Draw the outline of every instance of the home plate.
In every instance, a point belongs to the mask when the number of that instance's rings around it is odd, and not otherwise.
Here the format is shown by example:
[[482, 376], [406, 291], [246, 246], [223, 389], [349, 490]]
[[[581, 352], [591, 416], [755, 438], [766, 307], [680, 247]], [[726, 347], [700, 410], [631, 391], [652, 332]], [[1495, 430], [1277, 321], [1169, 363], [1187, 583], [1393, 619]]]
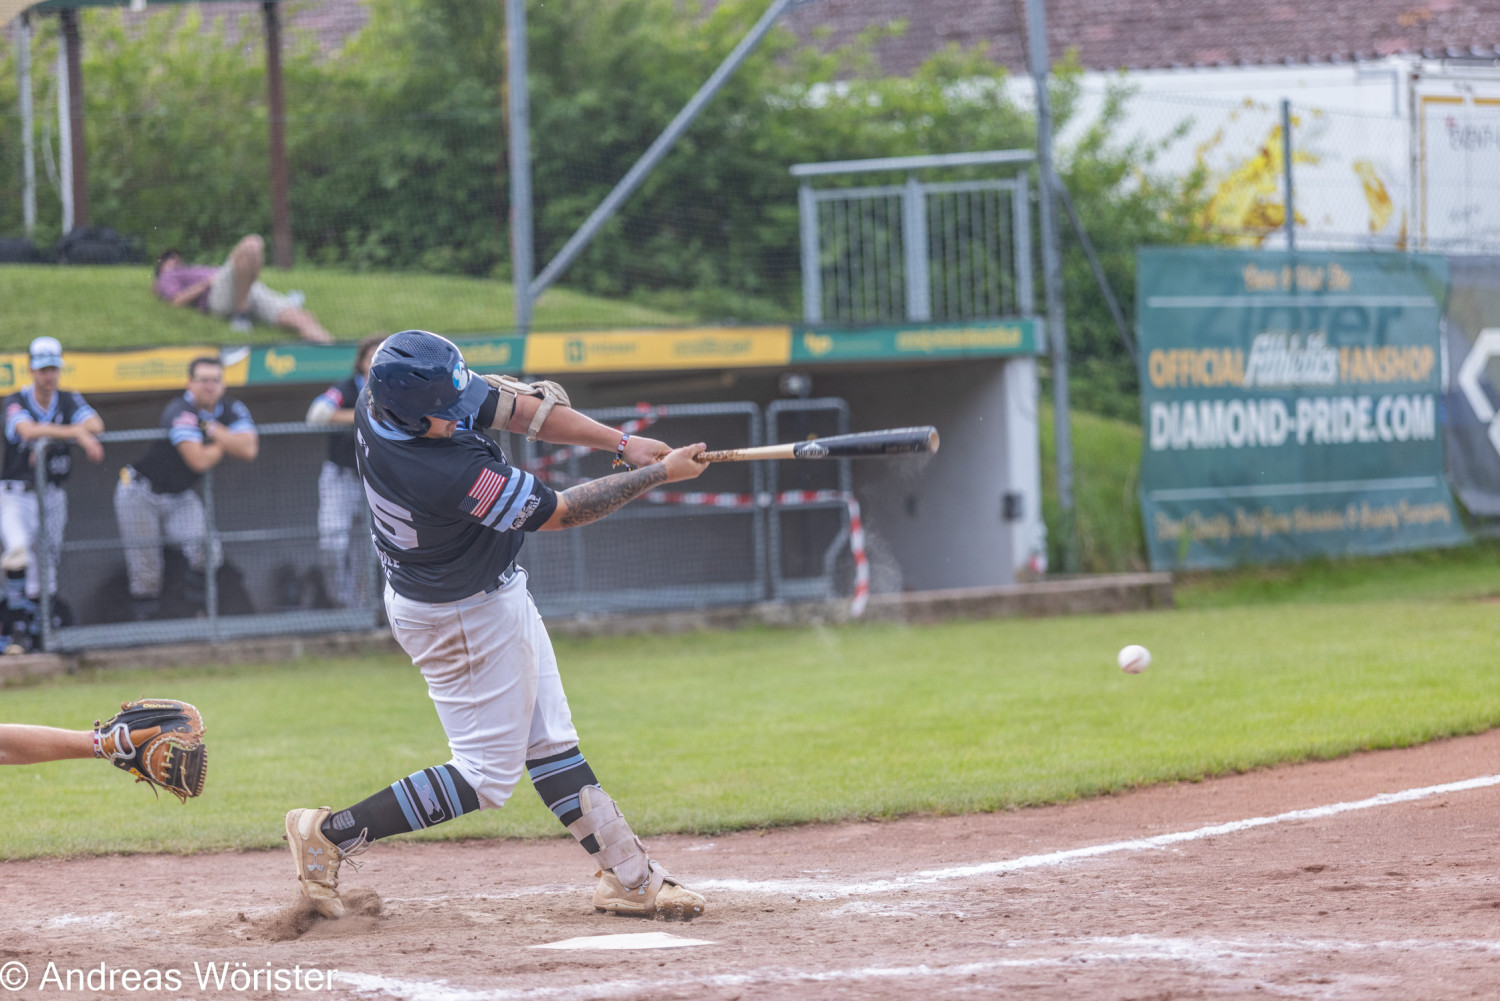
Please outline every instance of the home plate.
[[580, 937], [572, 938], [550, 943], [534, 945], [529, 948], [565, 950], [632, 950], [680, 948], [713, 944], [709, 941], [683, 937], [664, 932], [646, 932]]

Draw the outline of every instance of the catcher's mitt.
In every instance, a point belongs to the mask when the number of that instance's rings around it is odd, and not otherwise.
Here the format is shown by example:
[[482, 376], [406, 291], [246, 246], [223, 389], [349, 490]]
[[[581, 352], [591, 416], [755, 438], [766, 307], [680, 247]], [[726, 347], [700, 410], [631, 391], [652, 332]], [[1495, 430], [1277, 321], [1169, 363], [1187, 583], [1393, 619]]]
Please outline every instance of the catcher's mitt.
[[192, 704], [170, 699], [142, 699], [121, 704], [121, 711], [102, 723], [94, 723], [94, 752], [96, 757], [108, 757], [117, 766], [156, 788], [165, 788], [183, 802], [202, 793], [206, 777], [206, 746], [203, 736], [205, 729], [199, 712]]

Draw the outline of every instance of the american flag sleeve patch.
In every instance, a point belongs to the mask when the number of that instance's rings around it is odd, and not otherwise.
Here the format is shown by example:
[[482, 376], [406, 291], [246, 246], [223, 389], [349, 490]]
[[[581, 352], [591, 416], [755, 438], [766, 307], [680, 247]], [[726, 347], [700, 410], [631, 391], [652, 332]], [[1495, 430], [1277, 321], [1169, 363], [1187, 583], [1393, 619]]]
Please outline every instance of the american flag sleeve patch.
[[459, 505], [461, 511], [478, 519], [484, 518], [489, 512], [507, 482], [507, 477], [487, 466], [482, 469], [470, 490]]

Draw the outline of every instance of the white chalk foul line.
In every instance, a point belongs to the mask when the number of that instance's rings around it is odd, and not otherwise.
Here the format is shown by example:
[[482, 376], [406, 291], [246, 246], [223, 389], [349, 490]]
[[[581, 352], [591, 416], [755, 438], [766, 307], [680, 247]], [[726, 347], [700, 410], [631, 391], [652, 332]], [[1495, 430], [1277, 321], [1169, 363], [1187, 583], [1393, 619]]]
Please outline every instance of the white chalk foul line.
[[1149, 850], [1291, 821], [1318, 819], [1351, 812], [1415, 801], [1430, 797], [1500, 785], [1500, 775], [1489, 776], [1383, 794], [1356, 801], [1332, 804], [1202, 827], [1192, 830], [979, 864], [918, 872], [908, 876], [842, 884], [816, 880], [790, 880], [756, 881], [736, 879], [693, 880], [695, 888], [791, 895], [806, 899], [832, 899], [847, 896], [887, 893], [947, 880], [999, 874], [1064, 864], [1073, 861], [1121, 852]]
[[422, 981], [340, 971], [337, 980], [361, 996], [409, 1001], [580, 1001], [684, 994], [694, 985], [710, 988], [773, 988], [782, 984], [841, 983], [965, 978], [1014, 970], [1045, 968], [1085, 969], [1092, 965], [1154, 963], [1240, 975], [1259, 962], [1280, 970], [1289, 962], [1334, 951], [1347, 952], [1470, 954], [1480, 957], [1500, 954], [1500, 942], [1485, 940], [1403, 940], [1371, 942], [1319, 939], [1243, 939], [1177, 938], [1135, 935], [1120, 937], [1004, 941], [995, 945], [1006, 950], [1032, 950], [1032, 954], [952, 964], [893, 965], [829, 969], [765, 968], [748, 972], [695, 973], [683, 970], [666, 979], [626, 978], [556, 986], [467, 988], [440, 981]]

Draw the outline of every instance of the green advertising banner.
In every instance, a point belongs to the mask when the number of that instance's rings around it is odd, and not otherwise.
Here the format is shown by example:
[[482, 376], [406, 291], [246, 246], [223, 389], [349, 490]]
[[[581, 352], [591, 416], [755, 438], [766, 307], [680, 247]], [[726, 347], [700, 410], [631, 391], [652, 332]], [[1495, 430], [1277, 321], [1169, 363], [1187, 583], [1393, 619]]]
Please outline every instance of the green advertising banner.
[[[285, 345], [248, 350], [247, 364], [238, 379], [234, 371], [226, 371], [227, 381], [232, 385], [262, 385], [280, 383], [336, 383], [348, 375], [353, 367], [356, 348], [352, 345]], [[501, 371], [520, 372], [526, 338], [518, 335], [460, 338], [456, 339], [470, 367], [483, 372]], [[226, 358], [226, 367], [233, 363]]]
[[1033, 316], [1008, 320], [979, 320], [957, 323], [926, 323], [917, 325], [840, 330], [804, 327], [793, 328], [790, 362], [797, 364], [902, 360], [918, 358], [988, 357], [1040, 353], [1039, 323]]
[[1401, 254], [1142, 249], [1138, 255], [1137, 300], [1144, 435], [1140, 495], [1151, 563], [1157, 569], [1224, 567], [1244, 563], [1302, 559], [1317, 554], [1375, 553], [1456, 544], [1466, 540], [1443, 471], [1439, 402], [1441, 398], [1440, 325], [1448, 283], [1447, 263], [1442, 257]]
[[[1040, 323], [1034, 316], [1012, 319], [849, 329], [767, 326], [610, 330], [455, 338], [471, 367], [482, 372], [534, 372], [552, 374], [597, 371], [662, 371], [687, 368], [741, 368], [959, 358], [1035, 354], [1041, 352]], [[239, 349], [226, 356], [226, 377], [231, 385], [261, 385], [283, 383], [334, 383], [347, 376], [354, 362], [353, 345], [293, 345]]]

